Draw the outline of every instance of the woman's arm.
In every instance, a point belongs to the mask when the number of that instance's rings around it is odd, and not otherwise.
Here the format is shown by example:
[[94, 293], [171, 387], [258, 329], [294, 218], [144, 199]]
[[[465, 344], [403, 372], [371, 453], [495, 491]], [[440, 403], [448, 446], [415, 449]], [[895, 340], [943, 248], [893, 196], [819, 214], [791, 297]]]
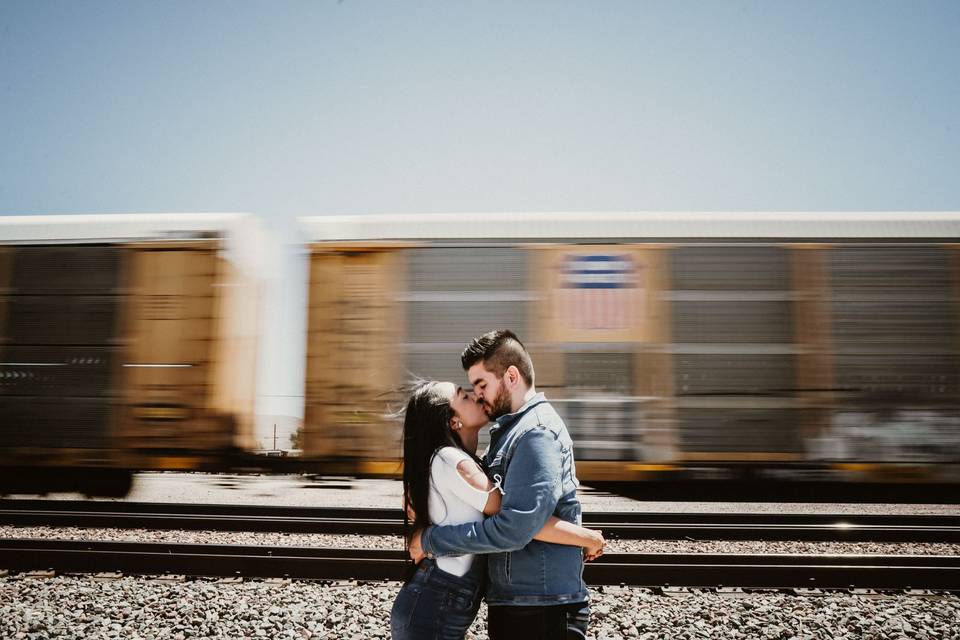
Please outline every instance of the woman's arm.
[[[605, 541], [600, 531], [588, 529], [560, 519], [552, 515], [542, 529], [535, 534], [534, 538], [543, 542], [573, 546], [579, 546], [585, 548], [585, 559], [591, 560], [602, 555]], [[476, 489], [488, 492], [487, 502], [483, 510], [484, 514], [493, 515], [499, 512], [501, 504], [501, 494], [499, 490], [494, 490], [494, 484], [478, 465], [472, 460], [463, 460], [457, 466], [457, 471], [466, 482]]]
[[586, 528], [561, 519], [552, 515], [541, 530], [533, 538], [545, 542], [573, 546], [579, 546], [585, 548], [585, 560], [592, 560], [602, 555], [605, 544], [605, 540], [600, 531]]
[[465, 459], [457, 464], [457, 470], [460, 476], [473, 488], [487, 493], [487, 501], [482, 511], [486, 515], [494, 515], [500, 511], [502, 497], [498, 487], [495, 491], [495, 485], [475, 461]]

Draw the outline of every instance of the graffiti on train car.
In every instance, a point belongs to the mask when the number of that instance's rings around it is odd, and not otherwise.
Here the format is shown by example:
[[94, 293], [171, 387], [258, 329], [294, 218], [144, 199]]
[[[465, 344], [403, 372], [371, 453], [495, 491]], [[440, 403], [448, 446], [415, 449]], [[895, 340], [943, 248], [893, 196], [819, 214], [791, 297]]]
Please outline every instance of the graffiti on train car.
[[807, 453], [810, 460], [877, 461], [900, 463], [932, 463], [953, 461], [960, 446], [960, 412], [943, 408], [902, 406], [891, 410], [880, 408], [840, 409], [833, 414], [829, 429], [817, 437], [808, 439]]

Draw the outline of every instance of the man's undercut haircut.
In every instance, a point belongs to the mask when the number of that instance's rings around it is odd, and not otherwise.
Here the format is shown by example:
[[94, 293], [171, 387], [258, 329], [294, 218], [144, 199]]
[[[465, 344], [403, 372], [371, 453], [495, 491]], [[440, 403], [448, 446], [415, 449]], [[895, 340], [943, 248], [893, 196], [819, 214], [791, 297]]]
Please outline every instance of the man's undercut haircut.
[[516, 366], [527, 386], [533, 387], [535, 374], [532, 361], [524, 346], [514, 333], [508, 330], [502, 329], [489, 332], [475, 338], [467, 345], [462, 354], [461, 359], [462, 366], [465, 371], [479, 362], [489, 371], [495, 374], [498, 378], [502, 378], [509, 366]]

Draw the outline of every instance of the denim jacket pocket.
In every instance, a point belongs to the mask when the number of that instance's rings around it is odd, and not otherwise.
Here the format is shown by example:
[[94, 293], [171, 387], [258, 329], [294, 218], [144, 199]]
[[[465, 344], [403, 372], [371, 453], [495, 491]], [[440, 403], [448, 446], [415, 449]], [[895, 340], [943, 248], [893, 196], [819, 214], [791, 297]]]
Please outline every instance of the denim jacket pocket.
[[503, 552], [491, 555], [489, 560], [490, 578], [495, 584], [505, 585], [511, 582], [510, 566], [511, 562], [511, 552]]

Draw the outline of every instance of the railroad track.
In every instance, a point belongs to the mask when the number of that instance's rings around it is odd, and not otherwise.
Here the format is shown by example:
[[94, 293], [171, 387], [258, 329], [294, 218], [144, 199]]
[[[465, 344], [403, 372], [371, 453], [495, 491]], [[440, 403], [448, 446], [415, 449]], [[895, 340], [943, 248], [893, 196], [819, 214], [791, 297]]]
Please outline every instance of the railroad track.
[[[402, 531], [402, 513], [394, 509], [292, 507], [88, 501], [2, 500], [0, 504], [0, 524], [22, 526], [177, 529], [191, 530], [384, 535], [400, 535]], [[960, 543], [960, 516], [922, 515], [850, 515], [591, 512], [584, 514], [584, 525], [604, 530], [604, 535], [611, 539], [777, 540]]]
[[[402, 580], [410, 565], [401, 551], [219, 545], [5, 539], [0, 542], [0, 568], [15, 571], [53, 571], [57, 573], [114, 573], [134, 575], [168, 575], [257, 578], [276, 577], [317, 580]], [[609, 554], [585, 566], [585, 580], [592, 585], [627, 585], [651, 587], [820, 589], [937, 590], [960, 592], [960, 558], [952, 556], [800, 555], [670, 554]]]

